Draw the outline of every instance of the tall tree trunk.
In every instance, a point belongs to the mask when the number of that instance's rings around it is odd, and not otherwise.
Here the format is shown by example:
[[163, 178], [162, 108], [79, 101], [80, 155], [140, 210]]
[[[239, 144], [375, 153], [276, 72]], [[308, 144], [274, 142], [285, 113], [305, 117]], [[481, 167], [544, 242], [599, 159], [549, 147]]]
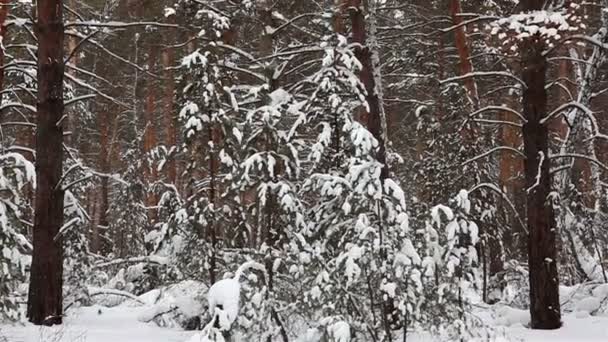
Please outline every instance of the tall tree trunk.
[[[10, 4], [10, 0], [0, 0], [0, 37], [2, 40], [3, 44], [6, 44], [6, 35], [7, 27], [5, 26], [5, 22], [9, 12]], [[0, 72], [0, 90], [4, 90], [4, 68]], [[4, 63], [5, 58], [4, 47], [0, 51], [0, 65], [4, 66], [5, 62]], [[1, 96], [0, 99], [1, 101]]]
[[[146, 89], [145, 122], [144, 146], [145, 158], [148, 158], [149, 154], [157, 145], [156, 110], [156, 89], [157, 85], [152, 78], [148, 78]], [[158, 180], [158, 176], [156, 168], [148, 163], [144, 163], [144, 175], [146, 182], [149, 186]], [[150, 45], [148, 60], [148, 68], [152, 73], [154, 70], [156, 65], [157, 53], [156, 46]], [[146, 195], [146, 206], [151, 207], [156, 206], [157, 202], [156, 197], [150, 186], [147, 190]], [[151, 220], [155, 220], [156, 215], [154, 214], [157, 210], [153, 210], [149, 216]]]
[[[470, 73], [474, 70], [470, 59], [470, 51], [467, 43], [467, 39], [464, 25], [454, 29], [455, 44], [459, 57], [459, 69], [461, 75], [465, 75]], [[469, 77], [464, 80], [464, 84], [466, 89], [469, 100], [474, 108], [478, 108], [479, 104], [477, 85], [474, 77]], [[450, 14], [452, 18], [453, 25], [457, 26], [462, 23], [463, 20], [460, 14], [462, 13], [461, 2], [460, 0], [450, 0]]]
[[372, 51], [368, 44], [367, 40], [366, 21], [362, 1], [360, 0], [348, 0], [352, 29], [353, 42], [359, 44], [355, 50], [355, 54], [362, 66], [359, 77], [366, 90], [366, 100], [369, 107], [369, 112], [362, 108], [362, 112], [360, 117], [360, 121], [365, 124], [374, 137], [378, 140], [379, 146], [377, 153], [376, 158], [383, 166], [381, 173], [381, 179], [383, 180], [389, 177], [389, 169], [386, 160], [386, 135], [383, 109], [379, 93], [380, 89], [377, 83], [377, 79], [374, 75], [374, 67]]
[[[165, 136], [165, 144], [168, 149], [176, 145], [176, 141], [177, 135], [174, 100], [175, 82], [172, 68], [175, 61], [175, 54], [172, 47], [167, 46], [162, 51], [161, 59], [162, 59], [164, 82], [164, 114]], [[174, 184], [177, 182], [177, 168], [175, 158], [171, 157], [166, 166], [166, 178], [169, 183]], [[171, 44], [175, 35], [173, 30], [170, 29], [168, 33], [167, 45]], [[168, 23], [173, 24], [175, 23], [175, 16], [173, 15], [167, 19]]]
[[[545, 87], [546, 83], [547, 61], [543, 54], [544, 44], [537, 41], [536, 36], [522, 42], [522, 50], [521, 62], [522, 78], [526, 86], [523, 92], [523, 114], [527, 121], [523, 126], [524, 153], [526, 157], [524, 163], [527, 197], [528, 254], [529, 270], [531, 327], [535, 329], [558, 329], [561, 325], [561, 317], [559, 297], [559, 281], [556, 262], [556, 225], [551, 196], [551, 180], [549, 156], [549, 131], [547, 126], [540, 121], [547, 115], [547, 91]], [[524, 2], [524, 10], [530, 11], [542, 9], [544, 1], [528, 0]]]
[[35, 204], [35, 213], [33, 233], [33, 254], [27, 313], [29, 320], [36, 325], [53, 325], [62, 323], [63, 248], [62, 239], [57, 237], [63, 223], [64, 193], [59, 183], [62, 174], [63, 152], [63, 126], [57, 124], [64, 112], [63, 89], [64, 63], [64, 49], [63, 2], [59, 0], [37, 1], [38, 14], [36, 33], [39, 45], [37, 54], [38, 68], [37, 72], [38, 88], [37, 100], [36, 169], [37, 182]]
[[[386, 156], [387, 130], [386, 117], [382, 101], [382, 90], [377, 42], [376, 13], [376, 3], [366, 3], [370, 13], [368, 17], [370, 30], [368, 39], [366, 24], [366, 19], [362, 0], [349, 0], [349, 6], [353, 40], [358, 46], [355, 50], [355, 55], [362, 65], [359, 77], [366, 90], [366, 100], [369, 110], [362, 108], [362, 115], [359, 120], [364, 123], [378, 142], [378, 149], [376, 153], [376, 160], [382, 164], [380, 179], [383, 183], [389, 176], [389, 169]], [[385, 300], [382, 301], [382, 311], [383, 323], [387, 340], [391, 340], [392, 326], [398, 324], [398, 313], [393, 301], [389, 296], [385, 296]], [[380, 258], [386, 262], [387, 253], [382, 242], [382, 221], [380, 221]], [[379, 220], [382, 220], [382, 204], [378, 203], [377, 207]], [[384, 274], [382, 280], [388, 280]]]

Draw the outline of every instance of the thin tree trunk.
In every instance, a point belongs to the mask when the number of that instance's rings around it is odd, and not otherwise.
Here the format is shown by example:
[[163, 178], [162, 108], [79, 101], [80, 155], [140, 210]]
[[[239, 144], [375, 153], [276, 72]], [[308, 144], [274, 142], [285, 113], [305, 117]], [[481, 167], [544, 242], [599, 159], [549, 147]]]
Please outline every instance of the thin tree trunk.
[[[144, 147], [145, 157], [147, 158], [149, 153], [155, 148], [157, 144], [156, 109], [156, 99], [157, 101], [156, 85], [152, 78], [148, 78], [146, 89], [145, 122]], [[156, 168], [152, 165], [148, 165], [148, 163], [144, 163], [144, 172], [146, 183], [150, 186], [159, 179]], [[151, 45], [150, 47], [148, 59], [148, 67], [150, 71], [153, 71], [156, 65], [157, 53], [156, 46]], [[156, 206], [157, 202], [152, 187], [146, 189], [146, 206], [151, 207]], [[152, 210], [149, 216], [152, 221], [156, 219], [155, 210]]]
[[[10, 0], [0, 0], [0, 37], [2, 40], [3, 44], [6, 44], [7, 28], [5, 25], [5, 22], [9, 12], [10, 4]], [[4, 68], [0, 72], [0, 90], [4, 90], [4, 79], [5, 75], [4, 72]], [[0, 65], [4, 66], [5, 62], [5, 58], [4, 47], [0, 51]], [[1, 96], [0, 99], [1, 102]]]
[[[172, 68], [175, 60], [175, 54], [173, 48], [167, 47], [162, 50], [161, 60], [162, 58], [164, 81], [164, 114], [165, 136], [165, 144], [167, 148], [170, 148], [176, 146], [176, 139], [177, 135], [174, 100], [175, 82]], [[177, 181], [177, 168], [175, 158], [172, 157], [167, 163], [166, 168], [166, 175], [168, 183], [175, 184]], [[168, 19], [168, 23], [175, 24], [175, 16], [170, 16]], [[174, 34], [169, 34], [169, 38], [174, 38]]]
[[[546, 83], [547, 61], [543, 54], [544, 44], [529, 38], [522, 43], [522, 50], [521, 62], [522, 78], [526, 86], [523, 91], [523, 113], [527, 121], [523, 126], [524, 151], [526, 158], [524, 163], [527, 197], [527, 224], [529, 233], [528, 244], [528, 256], [529, 268], [531, 325], [532, 329], [558, 329], [561, 325], [561, 317], [559, 297], [559, 281], [556, 262], [556, 225], [551, 196], [551, 179], [549, 158], [549, 129], [540, 121], [547, 115], [547, 91], [545, 87]], [[542, 9], [544, 1], [528, 0], [524, 4], [524, 10], [530, 11]]]
[[64, 193], [59, 183], [62, 174], [63, 154], [63, 127], [57, 124], [64, 112], [63, 88], [64, 66], [64, 49], [63, 2], [59, 0], [37, 1], [38, 14], [36, 33], [39, 44], [37, 56], [38, 65], [37, 80], [38, 78], [36, 153], [36, 172], [37, 180], [33, 237], [33, 254], [27, 312], [27, 316], [32, 323], [39, 325], [62, 324], [63, 248], [61, 239], [56, 238], [63, 223]]

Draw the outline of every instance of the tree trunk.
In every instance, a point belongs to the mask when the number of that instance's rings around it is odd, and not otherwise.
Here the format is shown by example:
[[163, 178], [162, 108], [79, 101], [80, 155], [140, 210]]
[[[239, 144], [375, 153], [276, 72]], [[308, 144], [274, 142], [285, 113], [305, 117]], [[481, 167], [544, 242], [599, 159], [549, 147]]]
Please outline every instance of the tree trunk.
[[352, 26], [352, 32], [353, 42], [359, 44], [355, 51], [355, 55], [360, 62], [362, 66], [359, 77], [366, 90], [366, 98], [369, 108], [369, 113], [363, 107], [359, 120], [366, 125], [368, 129], [377, 140], [379, 145], [376, 157], [377, 161], [383, 164], [381, 175], [382, 180], [388, 178], [389, 174], [389, 170], [386, 161], [386, 136], [383, 128], [383, 124], [381, 100], [378, 93], [378, 85], [374, 76], [374, 68], [371, 48], [367, 44], [367, 37], [365, 15], [363, 11], [361, 0], [349, 0], [350, 17]]
[[[0, 36], [4, 44], [6, 44], [6, 33], [7, 29], [5, 25], [5, 22], [9, 12], [10, 0], [0, 0]], [[0, 90], [4, 90], [4, 68], [0, 72]], [[4, 66], [5, 62], [4, 63], [5, 55], [3, 47], [0, 51], [0, 65]], [[1, 96], [0, 99], [1, 101]]]
[[[470, 59], [470, 51], [467, 43], [467, 39], [465, 31], [465, 26], [460, 26], [454, 30], [455, 45], [459, 56], [459, 69], [461, 75], [465, 75], [470, 73], [474, 70]], [[479, 108], [479, 101], [476, 81], [474, 77], [469, 77], [464, 80], [464, 84], [466, 89], [469, 100], [474, 108]], [[453, 25], [457, 25], [461, 24], [463, 20], [460, 15], [462, 12], [460, 0], [450, 0], [450, 14], [452, 18]]]
[[36, 325], [53, 325], [62, 323], [63, 248], [61, 239], [56, 239], [63, 222], [64, 193], [59, 184], [62, 173], [63, 151], [63, 127], [56, 123], [62, 118], [64, 110], [63, 89], [64, 63], [64, 47], [63, 4], [61, 0], [37, 1], [38, 14], [36, 33], [39, 44], [37, 56], [38, 64], [37, 76], [38, 84], [37, 107], [36, 158], [36, 170], [37, 182], [35, 204], [35, 213], [33, 233], [33, 254], [27, 313], [29, 320]]
[[[380, 179], [382, 183], [389, 177], [389, 169], [386, 156], [387, 123], [382, 101], [382, 92], [381, 77], [379, 69], [379, 58], [376, 43], [376, 3], [367, 4], [369, 11], [370, 40], [368, 41], [366, 26], [366, 18], [361, 0], [349, 0], [349, 6], [353, 40], [358, 46], [355, 50], [355, 55], [362, 65], [359, 77], [366, 90], [366, 100], [369, 110], [367, 112], [363, 107], [360, 119], [378, 142], [378, 149], [376, 153], [376, 160], [383, 165], [380, 175]], [[387, 339], [391, 340], [392, 330], [391, 325], [395, 326], [399, 324], [398, 312], [392, 299], [387, 296], [382, 302], [383, 323]], [[387, 259], [386, 247], [382, 244], [382, 217], [381, 206], [378, 202], [378, 216], [380, 220], [380, 257], [385, 263]]]
[[[144, 146], [145, 158], [148, 158], [149, 154], [157, 145], [156, 118], [156, 89], [157, 85], [150, 76], [146, 85], [145, 123]], [[156, 167], [147, 163], [144, 163], [144, 177], [149, 187], [146, 193], [146, 206], [153, 207], [157, 205], [157, 200], [152, 188], [151, 187], [158, 179]], [[153, 73], [156, 65], [157, 53], [156, 46], [151, 45], [150, 47], [148, 59], [148, 69]], [[153, 222], [156, 217], [156, 210], [152, 210], [149, 216]]]
[[[529, 269], [531, 328], [536, 329], [558, 329], [561, 325], [561, 318], [559, 298], [559, 282], [556, 261], [556, 225], [551, 196], [551, 181], [549, 157], [549, 129], [540, 121], [547, 115], [547, 91], [545, 87], [546, 83], [547, 61], [543, 53], [544, 45], [532, 37], [522, 43], [522, 50], [521, 62], [522, 78], [526, 86], [523, 92], [523, 114], [527, 121], [523, 126], [524, 153], [526, 157], [524, 164], [527, 198], [528, 255]], [[542, 2], [529, 0], [524, 3], [524, 10], [542, 10]]]
[[[164, 108], [165, 144], [168, 149], [172, 147], [176, 146], [176, 139], [177, 135], [175, 113], [174, 98], [175, 84], [173, 72], [172, 68], [175, 60], [175, 54], [172, 47], [167, 46], [162, 51], [161, 60], [162, 58], [164, 81]], [[166, 172], [167, 181], [171, 184], [176, 184], [177, 180], [177, 168], [175, 158], [173, 156], [167, 161]], [[167, 45], [171, 44], [172, 40], [171, 38], [175, 38], [172, 29], [168, 34]], [[170, 16], [168, 19], [168, 23], [173, 24], [175, 23], [175, 16]]]

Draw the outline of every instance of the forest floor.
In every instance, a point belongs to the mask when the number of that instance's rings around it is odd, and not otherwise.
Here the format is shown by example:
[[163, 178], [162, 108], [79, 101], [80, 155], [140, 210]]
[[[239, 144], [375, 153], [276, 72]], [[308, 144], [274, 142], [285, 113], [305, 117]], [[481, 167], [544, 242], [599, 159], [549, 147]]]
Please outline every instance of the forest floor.
[[[43, 328], [30, 325], [0, 326], [0, 342], [187, 342], [194, 333], [167, 328], [161, 328], [154, 325], [139, 322], [137, 318], [140, 313], [141, 308], [127, 308], [123, 307], [109, 308], [96, 306], [80, 309], [67, 319], [63, 327]], [[565, 314], [564, 319], [564, 325], [561, 329], [552, 331], [535, 331], [528, 329], [517, 320], [517, 313], [512, 310], [511, 315], [512, 322], [495, 322], [500, 335], [506, 336], [495, 341], [556, 342], [608, 342], [608, 317], [590, 316], [583, 316], [575, 313]], [[437, 340], [429, 337], [417, 337], [407, 339], [413, 342], [437, 342]], [[511, 326], [501, 326], [506, 323], [511, 323]]]
[[120, 306], [112, 308], [107, 308], [99, 306], [93, 306], [73, 310], [71, 315], [66, 318], [65, 324], [59, 327], [43, 328], [30, 325], [0, 326], [0, 342], [185, 342], [195, 333], [166, 328], [161, 328], [152, 323], [146, 324], [137, 320], [144, 307], [128, 307]]
[[[110, 308], [96, 305], [91, 307], [84, 307], [71, 310], [62, 327], [41, 328], [29, 324], [11, 325], [0, 325], [0, 342], [188, 342], [197, 333], [168, 328], [162, 328], [152, 323], [142, 323], [140, 320], [156, 310], [153, 305], [136, 306], [130, 305], [121, 305]], [[529, 315], [527, 311], [499, 304], [491, 306], [481, 304], [475, 305], [475, 314], [485, 326], [491, 327], [499, 337], [492, 342], [520, 341], [533, 342], [608, 342], [608, 313], [603, 307], [608, 298], [608, 285], [571, 287], [561, 286], [560, 291], [563, 314], [562, 319], [564, 324], [561, 329], [550, 331], [531, 330], [526, 327], [529, 321]], [[408, 336], [408, 342], [443, 342], [429, 336], [419, 336]], [[309, 342], [302, 339], [298, 339], [293, 342]], [[144, 301], [150, 294], [140, 297]]]

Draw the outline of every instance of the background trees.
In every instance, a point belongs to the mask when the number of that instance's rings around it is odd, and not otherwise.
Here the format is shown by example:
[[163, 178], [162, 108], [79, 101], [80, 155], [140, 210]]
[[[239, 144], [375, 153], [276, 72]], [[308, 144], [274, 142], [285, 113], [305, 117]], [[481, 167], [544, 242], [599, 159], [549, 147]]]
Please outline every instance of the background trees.
[[[1, 270], [0, 279], [16, 279], [0, 288], [6, 307], [13, 306], [21, 273], [16, 271], [15, 254], [31, 254], [27, 241], [34, 241], [29, 317], [38, 324], [63, 315], [60, 296], [62, 262], [69, 282], [139, 294], [189, 279], [212, 285], [235, 270], [234, 265], [253, 260], [265, 266], [243, 281], [243, 294], [252, 302], [231, 329], [272, 340], [296, 337], [291, 313], [295, 312], [326, 331], [346, 323], [353, 334], [381, 342], [421, 327], [454, 336], [470, 332], [467, 327], [477, 322], [467, 314], [467, 291], [477, 289], [488, 304], [505, 300], [514, 277], [530, 289], [520, 304], [530, 306], [533, 328], [553, 329], [560, 326], [559, 282], [606, 281], [604, 266], [605, 166], [604, 123], [606, 39], [603, 1], [523, 1], [515, 7], [511, 1], [315, 1], [308, 5], [298, 1], [156, 1], [82, 2], [73, 0], [51, 8], [48, 2], [12, 4], [3, 25], [2, 148], [7, 170], [20, 170], [35, 160], [38, 174], [34, 192], [33, 179], [16, 178], [16, 171], [5, 171], [8, 208], [19, 206], [0, 234], [9, 251], [3, 257], [10, 271]], [[85, 280], [74, 276], [76, 259], [92, 263]], [[42, 294], [43, 284], [54, 284], [53, 295]], [[62, 261], [62, 244], [72, 252]], [[31, 14], [40, 24], [23, 19]], [[54, 282], [41, 281], [52, 274]], [[36, 203], [33, 217], [29, 203]]]

